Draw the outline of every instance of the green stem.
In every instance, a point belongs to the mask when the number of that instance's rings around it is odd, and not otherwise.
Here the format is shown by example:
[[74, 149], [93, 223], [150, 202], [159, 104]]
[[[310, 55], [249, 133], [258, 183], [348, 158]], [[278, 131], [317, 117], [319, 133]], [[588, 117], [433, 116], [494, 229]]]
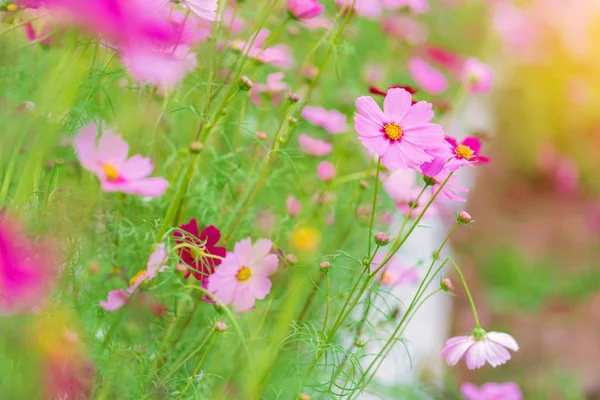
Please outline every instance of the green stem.
[[188, 382], [186, 386], [177, 398], [178, 399], [182, 398], [182, 397], [192, 384], [200, 369], [211, 347], [214, 342], [216, 335], [217, 334], [213, 332], [211, 340], [207, 346], [194, 372], [190, 377]]
[[381, 157], [379, 157], [376, 167], [375, 187], [370, 219], [370, 222], [368, 234], [368, 249], [367, 254], [371, 254], [371, 244], [373, 240], [372, 234], [375, 215], [376, 206], [379, 184], [379, 177], [381, 162]]
[[330, 310], [331, 296], [331, 288], [330, 284], [329, 273], [325, 271], [326, 279], [327, 290], [326, 307], [326, 311], [325, 316], [323, 321], [323, 325], [320, 337], [324, 338], [326, 334], [327, 324]]
[[[215, 336], [215, 329], [213, 326], [209, 331], [203, 340], [197, 348], [185, 357], [182, 361], [178, 363], [176, 367], [171, 370], [164, 378], [165, 382], [168, 379], [184, 365], [188, 361], [204, 347], [207, 341]], [[196, 372], [194, 375], [198, 374]]]
[[475, 304], [467, 284], [461, 271], [457, 264], [452, 260], [450, 260], [455, 270], [456, 271], [463, 286], [469, 302], [471, 307], [477, 328], [481, 329], [480, 323], [478, 315]]

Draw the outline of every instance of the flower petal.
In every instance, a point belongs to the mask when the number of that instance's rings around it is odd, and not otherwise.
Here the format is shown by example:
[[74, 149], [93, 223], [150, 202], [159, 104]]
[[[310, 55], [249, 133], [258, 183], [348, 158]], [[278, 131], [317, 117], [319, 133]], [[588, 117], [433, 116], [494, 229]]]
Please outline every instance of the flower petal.
[[512, 336], [506, 333], [500, 332], [491, 331], [486, 333], [486, 338], [494, 342], [498, 343], [507, 348], [514, 351], [518, 351], [519, 349], [518, 343], [516, 341]]
[[[384, 113], [386, 117], [391, 118], [397, 123], [401, 123], [411, 108], [412, 96], [409, 92], [401, 88], [393, 88], [388, 90], [384, 102]], [[391, 121], [383, 121], [387, 123]]]
[[360, 96], [355, 102], [358, 113], [377, 125], [382, 127], [387, 120], [387, 119], [383, 112], [373, 98], [369, 96]]

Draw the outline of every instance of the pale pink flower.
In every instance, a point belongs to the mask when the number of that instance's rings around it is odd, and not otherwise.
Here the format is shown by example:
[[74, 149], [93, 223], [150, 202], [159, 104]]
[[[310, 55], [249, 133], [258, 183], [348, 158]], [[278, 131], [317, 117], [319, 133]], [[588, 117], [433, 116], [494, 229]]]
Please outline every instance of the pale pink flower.
[[466, 399], [467, 400], [522, 400], [522, 394], [517, 384], [513, 382], [501, 383], [493, 383], [486, 383], [479, 387], [471, 383], [465, 383], [461, 385], [461, 392]]
[[209, 21], [215, 21], [219, 19], [217, 14], [218, 4], [218, 0], [182, 0], [181, 3], [184, 7], [188, 7], [198, 18]]
[[379, 0], [384, 8], [395, 10], [403, 8], [408, 8], [412, 13], [417, 14], [427, 13], [429, 11], [429, 7], [428, 0]]
[[362, 77], [367, 84], [372, 85], [376, 85], [385, 78], [386, 73], [384, 68], [379, 64], [369, 64], [362, 70]]
[[304, 20], [300, 21], [300, 25], [309, 30], [322, 29], [329, 30], [333, 26], [332, 21], [325, 17], [320, 16], [318, 17], [307, 20]]
[[254, 104], [261, 104], [261, 98], [260, 94], [262, 93], [272, 98], [273, 104], [279, 104], [281, 97], [281, 93], [284, 92], [289, 91], [289, 84], [283, 81], [284, 76], [283, 72], [268, 74], [265, 84], [258, 82], [254, 83], [251, 93], [251, 99]]
[[129, 299], [130, 295], [125, 291], [121, 289], [113, 290], [108, 293], [107, 301], [102, 301], [99, 303], [101, 307], [110, 312], [115, 311], [121, 308], [126, 304]]
[[477, 369], [483, 366], [487, 361], [493, 368], [504, 364], [511, 359], [511, 354], [507, 349], [517, 352], [519, 347], [516, 341], [511, 335], [499, 332], [486, 332], [479, 328], [474, 330], [470, 336], [460, 336], [451, 338], [447, 340], [445, 348], [442, 350], [441, 355], [446, 358], [446, 362], [449, 366], [453, 366], [457, 364], [464, 355], [468, 369]]
[[0, 215], [0, 314], [5, 315], [33, 311], [34, 307], [39, 307], [49, 293], [54, 278], [56, 265], [55, 249], [45, 242], [35, 242], [23, 234], [18, 222], [9, 218], [4, 215]]
[[470, 57], [465, 60], [463, 65], [462, 78], [471, 93], [487, 93], [492, 89], [493, 81], [493, 71], [488, 65], [481, 62], [474, 57]]
[[443, 131], [441, 126], [430, 123], [434, 115], [431, 104], [424, 101], [412, 105], [412, 95], [404, 89], [395, 88], [388, 90], [384, 102], [383, 113], [372, 97], [368, 96], [359, 97], [356, 101], [357, 112], [355, 116], [355, 129], [358, 133], [359, 139], [365, 147], [381, 157], [382, 164], [388, 168], [417, 168], [422, 164], [434, 158], [424, 150], [438, 149], [443, 143]]
[[443, 170], [435, 175], [431, 176], [424, 173], [426, 176], [434, 182], [430, 189], [432, 196], [438, 191], [443, 183], [448, 179], [446, 183], [441, 190], [436, 199], [446, 200], [460, 202], [465, 202], [466, 200], [458, 194], [461, 193], [468, 193], [468, 188], [457, 184], [458, 179], [454, 176], [448, 177], [450, 173]]
[[[382, 285], [387, 286], [401, 286], [410, 284], [418, 281], [419, 275], [416, 269], [407, 266], [401, 263], [395, 255], [386, 264], [384, 267], [379, 270], [375, 276], [380, 280]], [[378, 270], [386, 256], [387, 252], [386, 250], [380, 250], [374, 257], [370, 267], [371, 272]]]
[[413, 17], [407, 15], [398, 14], [389, 16], [382, 19], [381, 24], [382, 30], [388, 35], [401, 40], [412, 46], [416, 46], [424, 44], [426, 42], [428, 35], [428, 31], [425, 25]]
[[303, 135], [299, 135], [298, 140], [299, 145], [302, 151], [309, 155], [316, 156], [323, 156], [329, 154], [332, 150], [332, 144], [325, 141], [313, 138], [305, 134], [301, 134]]
[[75, 140], [74, 145], [79, 161], [84, 168], [94, 173], [100, 181], [102, 189], [107, 192], [121, 192], [151, 197], [161, 196], [166, 190], [169, 184], [163, 177], [148, 178], [154, 168], [150, 159], [137, 155], [127, 158], [129, 149], [127, 143], [118, 135], [106, 129], [96, 145], [97, 128], [93, 123], [82, 129]]
[[209, 278], [208, 290], [225, 305], [231, 304], [237, 312], [249, 311], [254, 307], [255, 299], [264, 299], [271, 290], [271, 282], [268, 277], [276, 272], [279, 264], [278, 256], [270, 253], [272, 246], [272, 241], [265, 239], [260, 239], [253, 245], [251, 239], [245, 239], [235, 244], [233, 252], [227, 253], [221, 264]]
[[301, 204], [293, 195], [289, 195], [287, 198], [286, 203], [286, 207], [287, 211], [290, 216], [290, 217], [295, 218], [298, 214], [299, 213], [301, 208]]
[[266, 39], [269, 37], [270, 33], [268, 29], [262, 29], [257, 35], [253, 43], [251, 39], [247, 41], [241, 41], [239, 40], [229, 43], [241, 52], [247, 54], [248, 57], [261, 63], [273, 65], [285, 70], [290, 69], [293, 65], [293, 57], [288, 47], [282, 44], [271, 47], [264, 48]]
[[335, 166], [331, 163], [327, 161], [322, 161], [318, 166], [317, 171], [317, 175], [319, 179], [325, 182], [332, 180], [336, 175], [336, 170]]
[[422, 59], [414, 57], [408, 61], [408, 69], [413, 79], [421, 89], [428, 93], [435, 94], [440, 94], [446, 91], [448, 87], [448, 83], [446, 78], [443, 73], [430, 65]]
[[287, 0], [288, 11], [297, 19], [302, 20], [306, 20], [315, 18], [321, 15], [324, 10], [324, 6], [319, 3], [318, 0]]
[[305, 106], [301, 114], [303, 118], [315, 125], [323, 128], [332, 134], [338, 134], [346, 132], [348, 128], [346, 116], [337, 110], [329, 110], [319, 107]]
[[353, 6], [352, 10], [357, 14], [362, 17], [369, 19], [376, 19], [380, 17], [382, 13], [382, 9], [381, 5], [380, 0], [336, 0], [337, 5], [344, 8], [348, 8]]
[[[386, 192], [394, 202], [396, 208], [404, 214], [410, 217], [418, 216], [424, 209], [426, 205], [431, 198], [431, 192], [426, 190], [421, 194], [424, 188], [417, 185], [417, 175], [415, 171], [406, 169], [392, 170], [384, 179], [382, 186]], [[429, 217], [437, 213], [436, 207], [432, 204], [424, 213], [424, 217]]]

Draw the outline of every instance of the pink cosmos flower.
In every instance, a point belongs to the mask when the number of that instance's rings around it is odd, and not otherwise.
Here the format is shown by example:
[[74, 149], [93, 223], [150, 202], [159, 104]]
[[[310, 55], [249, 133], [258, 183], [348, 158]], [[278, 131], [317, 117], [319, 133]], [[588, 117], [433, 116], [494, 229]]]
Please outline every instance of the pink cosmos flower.
[[418, 46], [423, 44], [427, 41], [428, 33], [427, 28], [419, 21], [408, 15], [396, 14], [382, 19], [381, 24], [383, 32], [392, 37], [397, 38], [413, 46]]
[[393, 10], [404, 8], [408, 8], [412, 13], [417, 14], [427, 13], [429, 11], [429, 7], [428, 0], [380, 0], [382, 7]]
[[0, 315], [8, 315], [30, 311], [35, 307], [40, 305], [51, 289], [51, 285], [54, 276], [55, 260], [54, 248], [50, 247], [47, 243], [40, 242], [36, 243], [32, 241], [21, 232], [18, 222], [8, 218], [4, 215], [0, 215]]
[[336, 110], [327, 110], [321, 107], [305, 106], [301, 114], [303, 118], [315, 125], [323, 128], [332, 134], [338, 134], [346, 132], [348, 128], [345, 115]]
[[299, 145], [302, 151], [309, 155], [316, 156], [323, 156], [331, 153], [332, 149], [332, 144], [318, 139], [313, 138], [305, 134], [301, 134], [303, 135], [299, 135], [298, 140]]
[[493, 367], [505, 364], [511, 357], [510, 353], [507, 349], [518, 351], [519, 347], [514, 338], [509, 334], [498, 332], [486, 332], [479, 328], [474, 330], [470, 336], [460, 336], [451, 338], [447, 340], [445, 348], [442, 350], [441, 355], [446, 358], [446, 363], [450, 366], [455, 366], [464, 355], [468, 369], [477, 369], [483, 366], [487, 362]]
[[116, 192], [116, 191], [150, 197], [160, 196], [167, 190], [168, 182], [163, 178], [148, 178], [154, 168], [150, 159], [135, 155], [128, 159], [128, 144], [118, 135], [106, 129], [96, 146], [97, 130], [96, 125], [90, 124], [82, 129], [75, 140], [74, 145], [79, 161], [84, 168], [94, 173], [100, 181], [102, 189], [107, 192]]
[[[390, 172], [387, 177], [383, 180], [383, 188], [393, 201], [397, 209], [407, 216], [412, 217], [418, 216], [424, 209], [431, 197], [431, 192], [426, 190], [421, 194], [423, 188], [417, 185], [416, 179], [417, 175], [415, 171], [404, 169], [399, 169]], [[428, 217], [437, 214], [436, 206], [433, 203], [425, 212], [424, 217]]]
[[[380, 280], [382, 285], [387, 286], [401, 286], [410, 284], [416, 282], [419, 278], [417, 270], [413, 268], [403, 265], [396, 256], [393, 256], [384, 267], [379, 270], [376, 275], [376, 278]], [[387, 251], [378, 251], [373, 260], [370, 267], [371, 273], [380, 268], [382, 262], [385, 258]]]
[[463, 57], [456, 53], [448, 49], [431, 45], [426, 45], [423, 50], [424, 52], [424, 57], [429, 61], [441, 67], [453, 75], [460, 75], [463, 68], [464, 62]]
[[260, 239], [253, 245], [251, 239], [245, 239], [235, 244], [234, 251], [226, 255], [221, 264], [209, 278], [208, 290], [224, 304], [231, 304], [237, 312], [249, 311], [254, 307], [255, 299], [264, 299], [271, 290], [271, 282], [268, 277], [276, 272], [279, 264], [278, 256], [270, 253], [272, 246], [272, 241], [265, 239]]
[[463, 67], [462, 76], [463, 81], [467, 86], [471, 93], [487, 93], [492, 89], [493, 81], [493, 72], [490, 67], [473, 57], [470, 57], [465, 60]]
[[[437, 199], [461, 202], [467, 201], [457, 193], [468, 193], [469, 189], [457, 184], [457, 179], [455, 176], [451, 176], [441, 190], [437, 197]], [[426, 177], [426, 179], [430, 179], [433, 183], [431, 186], [431, 196], [433, 196], [440, 188], [449, 176], [450, 172], [442, 170], [440, 172], [434, 175], [429, 175], [423, 171], [423, 173]]]
[[180, 2], [184, 7], [188, 7], [198, 18], [209, 21], [215, 21], [219, 19], [217, 15], [218, 4], [218, 0], [184, 0]]
[[522, 400], [522, 394], [517, 384], [513, 382], [508, 382], [506, 383], [486, 383], [479, 387], [471, 383], [465, 383], [461, 385], [461, 392], [466, 399], [467, 400]]
[[247, 41], [233, 41], [230, 44], [241, 52], [247, 54], [248, 57], [264, 64], [270, 64], [285, 70], [290, 69], [293, 65], [293, 57], [288, 47], [282, 44], [265, 48], [265, 42], [271, 33], [266, 29], [262, 29], [257, 35], [253, 43], [251, 39]]
[[376, 19], [380, 17], [382, 13], [382, 10], [380, 0], [336, 0], [337, 5], [344, 8], [348, 8], [353, 6], [352, 10], [357, 14], [362, 17], [369, 19]]
[[418, 58], [413, 58], [408, 61], [408, 69], [413, 79], [421, 89], [428, 93], [435, 94], [440, 94], [446, 91], [448, 87], [448, 83], [444, 74], [430, 65], [422, 59]]
[[286, 205], [287, 211], [290, 216], [290, 217], [295, 218], [298, 214], [299, 213], [301, 208], [301, 204], [293, 195], [289, 195], [286, 201]]
[[258, 82], [254, 83], [251, 93], [251, 99], [253, 103], [257, 105], [261, 103], [261, 98], [260, 94], [262, 93], [269, 97], [271, 96], [273, 104], [279, 104], [281, 97], [281, 93], [284, 92], [289, 91], [289, 84], [283, 81], [284, 75], [283, 72], [268, 74], [265, 84]]
[[315, 18], [321, 15], [324, 10], [324, 6], [319, 3], [318, 0], [288, 0], [287, 3], [288, 7], [288, 11], [297, 19], [302, 20], [306, 20]]
[[319, 179], [325, 182], [332, 180], [336, 175], [336, 170], [335, 166], [331, 163], [327, 161], [322, 161], [318, 166], [317, 171], [317, 175]]
[[126, 304], [130, 297], [139, 287], [143, 283], [156, 277], [159, 272], [162, 272], [169, 267], [163, 264], [167, 261], [167, 253], [165, 249], [165, 245], [161, 242], [150, 256], [148, 260], [146, 270], [141, 271], [134, 277], [130, 280], [130, 287], [126, 290], [119, 289], [110, 291], [108, 294], [107, 301], [101, 301], [100, 306], [106, 310], [111, 312], [120, 309]]
[[459, 144], [456, 139], [450, 137], [446, 137], [446, 141], [451, 145], [449, 158], [444, 167], [445, 171], [453, 172], [466, 165], [489, 163], [489, 158], [478, 155], [481, 148], [481, 143], [479, 139], [475, 137], [467, 137]]
[[424, 101], [411, 105], [412, 96], [407, 90], [399, 89], [389, 89], [384, 100], [383, 113], [372, 97], [368, 96], [359, 97], [356, 101], [357, 112], [355, 116], [355, 129], [358, 133], [359, 139], [365, 147], [381, 157], [382, 164], [388, 168], [416, 168], [422, 164], [433, 159], [425, 150], [439, 148], [443, 141], [443, 131], [440, 125], [430, 123], [434, 115], [431, 104]]

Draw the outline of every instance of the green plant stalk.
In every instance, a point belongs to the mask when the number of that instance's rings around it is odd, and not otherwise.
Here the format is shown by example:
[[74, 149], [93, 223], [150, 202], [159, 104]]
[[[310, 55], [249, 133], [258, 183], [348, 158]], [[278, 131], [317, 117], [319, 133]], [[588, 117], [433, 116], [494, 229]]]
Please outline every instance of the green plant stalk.
[[215, 340], [216, 334], [213, 330], [213, 332], [212, 337], [203, 354], [193, 374], [191, 375], [187, 384], [180, 394], [177, 398], [178, 399], [182, 398], [182, 397], [192, 384], [200, 369], [211, 347]]
[[373, 200], [370, 219], [370, 223], [368, 233], [368, 249], [367, 254], [371, 254], [371, 244], [373, 240], [373, 228], [375, 216], [376, 207], [377, 203], [377, 199], [379, 184], [379, 178], [381, 162], [381, 157], [379, 157], [376, 167], [376, 171], [375, 184]]
[[327, 292], [326, 305], [326, 309], [325, 316], [323, 321], [323, 325], [320, 337], [324, 338], [326, 337], [326, 333], [329, 314], [330, 310], [331, 296], [331, 287], [330, 283], [329, 274], [328, 272], [325, 273], [326, 277]]
[[481, 327], [478, 315], [475, 304], [467, 284], [461, 271], [457, 264], [452, 260], [450, 260], [462, 284], [466, 294], [471, 307], [476, 325], [477, 329], [481, 329]]
[[[200, 344], [195, 350], [190, 353], [179, 362], [177, 363], [176, 367], [171, 370], [164, 378], [164, 381], [168, 380], [172, 375], [176, 372], [188, 361], [203, 348], [208, 340], [214, 338], [216, 332], [214, 327], [212, 327], [207, 334]], [[194, 375], [198, 374], [196, 372]]]

